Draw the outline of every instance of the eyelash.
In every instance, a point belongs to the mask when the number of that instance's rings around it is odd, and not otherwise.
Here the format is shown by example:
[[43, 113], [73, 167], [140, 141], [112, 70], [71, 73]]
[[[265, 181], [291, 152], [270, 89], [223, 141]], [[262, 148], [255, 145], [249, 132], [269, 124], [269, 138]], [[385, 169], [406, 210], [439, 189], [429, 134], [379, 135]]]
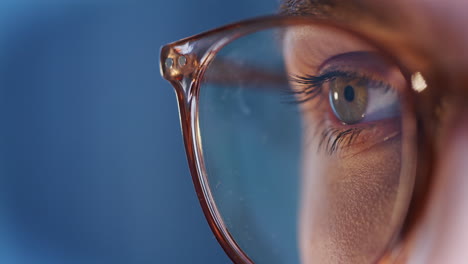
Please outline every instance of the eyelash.
[[303, 95], [304, 97], [303, 99], [299, 100], [296, 99], [295, 102], [299, 104], [312, 100], [321, 95], [323, 91], [323, 85], [328, 82], [339, 77], [356, 77], [355, 75], [351, 75], [347, 72], [339, 71], [329, 71], [318, 76], [310, 75], [294, 75], [289, 78], [291, 82], [295, 83], [300, 86], [305, 87], [299, 91], [293, 91], [292, 94], [297, 96], [298, 95]]
[[[302, 86], [301, 90], [297, 91], [290, 91], [294, 98], [293, 103], [302, 104], [317, 99], [319, 104], [324, 100], [323, 93], [323, 88], [325, 84], [339, 77], [356, 78], [366, 79], [369, 82], [385, 87], [386, 91], [391, 87], [381, 81], [375, 80], [367, 76], [353, 72], [349, 72], [336, 70], [329, 71], [317, 76], [311, 75], [291, 75], [289, 80], [299, 86]], [[345, 128], [341, 129], [337, 128], [323, 128], [324, 122], [324, 120], [318, 124], [317, 132], [321, 130], [319, 143], [316, 151], [320, 151], [323, 147], [328, 155], [332, 155], [336, 153], [344, 147], [348, 147], [355, 142], [363, 130], [363, 128]], [[301, 99], [297, 99], [298, 95], [302, 95]]]
[[328, 154], [332, 155], [343, 147], [347, 147], [351, 145], [359, 136], [363, 129], [359, 128], [351, 128], [342, 130], [334, 128], [327, 128], [322, 131], [319, 145], [318, 146], [318, 150], [324, 147]]

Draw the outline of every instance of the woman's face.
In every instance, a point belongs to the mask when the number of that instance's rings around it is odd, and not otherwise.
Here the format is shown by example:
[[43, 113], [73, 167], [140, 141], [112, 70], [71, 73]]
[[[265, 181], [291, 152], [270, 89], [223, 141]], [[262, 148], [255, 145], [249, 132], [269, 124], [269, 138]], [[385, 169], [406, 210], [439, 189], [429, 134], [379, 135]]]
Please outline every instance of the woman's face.
[[[303, 26], [290, 30], [285, 35], [284, 51], [288, 73], [292, 76], [291, 83], [301, 104], [304, 124], [315, 124], [305, 129], [304, 137], [301, 194], [299, 234], [301, 257], [304, 263], [366, 263], [374, 261], [392, 236], [400, 217], [396, 209], [406, 192], [406, 174], [401, 166], [409, 156], [404, 154], [405, 146], [412, 143], [405, 136], [403, 115], [405, 108], [398, 99], [409, 87], [399, 68], [387, 60], [372, 46], [343, 32], [325, 31]], [[468, 17], [463, 10], [467, 10], [468, 4], [457, 0], [442, 1], [430, 0], [364, 1], [304, 1], [289, 1], [283, 6], [286, 13], [299, 13], [330, 17], [340, 22], [351, 23], [376, 33], [385, 47], [385, 39], [391, 39], [395, 46], [390, 48], [397, 51], [403, 63], [430, 72], [438, 72], [445, 76], [428, 100], [440, 102], [433, 125], [435, 153], [431, 183], [417, 214], [400, 249], [400, 261], [422, 263], [460, 263], [468, 258], [464, 245], [468, 244], [468, 208], [465, 204], [468, 199], [468, 175], [467, 171], [468, 141], [467, 83], [464, 70], [468, 60], [468, 53], [464, 51], [468, 44]], [[314, 85], [326, 77], [330, 79], [319, 91]], [[426, 108], [428, 117], [436, 112]], [[425, 77], [434, 80], [439, 77], [435, 75]], [[314, 42], [314, 49], [307, 48]]]
[[[394, 219], [400, 219], [404, 216], [395, 216], [402, 193], [409, 193], [410, 184], [406, 184], [410, 177], [402, 173], [401, 165], [402, 153], [402, 112], [399, 95], [407, 88], [403, 75], [397, 67], [386, 60], [370, 45], [345, 32], [309, 26], [291, 28], [285, 35], [284, 51], [288, 74], [292, 77], [290, 82], [299, 102], [304, 126], [303, 138], [302, 173], [299, 237], [302, 257], [305, 263], [372, 263], [385, 248], [400, 223]], [[330, 79], [319, 87], [312, 83], [324, 78]]]

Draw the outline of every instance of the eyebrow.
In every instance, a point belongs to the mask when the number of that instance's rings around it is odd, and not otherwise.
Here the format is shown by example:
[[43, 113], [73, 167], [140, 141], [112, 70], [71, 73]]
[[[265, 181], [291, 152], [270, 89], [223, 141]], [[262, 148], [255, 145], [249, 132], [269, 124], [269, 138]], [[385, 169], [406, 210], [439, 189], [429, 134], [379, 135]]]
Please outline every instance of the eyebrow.
[[328, 15], [330, 8], [332, 4], [331, 0], [282, 0], [280, 7], [280, 13], [287, 15], [300, 16], [309, 15], [322, 17]]
[[343, 22], [356, 22], [364, 20], [368, 20], [382, 24], [395, 24], [395, 13], [397, 10], [395, 7], [388, 3], [393, 1], [375, 3], [375, 1], [359, 0], [343, 0], [345, 1], [335, 0], [281, 0], [280, 11], [279, 9], [280, 14], [296, 16], [311, 16], [319, 18], [324, 18], [331, 19]]

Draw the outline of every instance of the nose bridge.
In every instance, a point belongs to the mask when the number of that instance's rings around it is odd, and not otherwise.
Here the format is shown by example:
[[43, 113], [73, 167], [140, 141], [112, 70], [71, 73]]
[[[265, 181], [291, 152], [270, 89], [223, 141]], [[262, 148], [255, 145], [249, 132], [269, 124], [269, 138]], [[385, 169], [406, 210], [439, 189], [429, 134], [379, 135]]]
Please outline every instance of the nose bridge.
[[409, 258], [409, 263], [465, 263], [468, 258], [468, 251], [466, 247], [468, 243], [468, 141], [468, 111], [464, 110], [454, 114], [450, 121], [443, 125], [437, 157], [438, 162], [433, 175], [434, 179], [428, 197], [426, 210], [420, 224], [413, 234]]

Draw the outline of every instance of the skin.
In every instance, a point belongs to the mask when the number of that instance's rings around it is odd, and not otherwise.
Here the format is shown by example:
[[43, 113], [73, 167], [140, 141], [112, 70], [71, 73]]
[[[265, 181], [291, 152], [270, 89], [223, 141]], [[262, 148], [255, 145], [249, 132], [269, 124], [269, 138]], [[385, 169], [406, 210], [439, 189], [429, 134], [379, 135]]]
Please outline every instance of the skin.
[[[329, 19], [358, 28], [398, 58], [402, 64], [413, 70], [421, 71], [429, 84], [426, 91], [417, 96], [417, 109], [426, 132], [418, 134], [419, 140], [428, 141], [420, 155], [426, 157], [418, 162], [418, 177], [425, 179], [422, 183], [417, 180], [416, 190], [406, 222], [406, 227], [397, 241], [381, 260], [382, 264], [390, 259], [402, 263], [464, 263], [468, 257], [468, 227], [468, 191], [468, 115], [467, 102], [468, 88], [465, 70], [468, 63], [468, 29], [467, 2], [454, 0], [439, 1], [435, 0], [396, 0], [388, 1], [357, 0], [353, 1], [286, 1], [281, 10], [291, 15], [310, 15]], [[305, 177], [303, 190], [300, 231], [301, 256], [304, 263], [360, 263], [372, 261], [377, 251], [384, 247], [381, 241], [390, 235], [385, 227], [393, 222], [387, 222], [399, 184], [390, 180], [400, 162], [401, 137], [394, 137], [354, 156], [333, 160], [329, 157], [304, 149], [305, 159], [314, 160], [304, 165], [304, 175], [328, 173], [330, 177], [319, 179], [326, 189], [311, 192], [315, 182]], [[319, 212], [325, 206], [332, 209], [332, 216], [314, 216], [310, 211]], [[361, 230], [344, 224], [354, 222], [367, 227]], [[289, 63], [289, 71], [300, 71], [299, 66]], [[355, 204], [369, 204], [373, 200], [372, 207], [355, 208]], [[311, 122], [315, 121], [313, 112], [303, 117]], [[383, 189], [368, 187], [373, 185], [364, 182], [387, 186]], [[394, 160], [393, 165], [381, 164], [381, 160]], [[371, 234], [381, 240], [363, 239]], [[311, 234], [321, 233], [322, 239], [316, 239]], [[371, 253], [353, 255], [355, 251]], [[337, 172], [348, 171], [347, 176]], [[366, 215], [374, 215], [371, 221]], [[351, 245], [350, 240], [359, 242]]]
[[[303, 263], [368, 263], [376, 260], [391, 239], [400, 222], [394, 220], [396, 214], [400, 214], [396, 219], [402, 218], [403, 212], [394, 210], [399, 200], [398, 193], [410, 191], [408, 186], [403, 185], [400, 178], [401, 158], [401, 119], [397, 117], [350, 125], [343, 124], [332, 111], [328, 100], [329, 86], [325, 84], [321, 93], [315, 98], [300, 104], [305, 129], [303, 135], [303, 164], [299, 236]], [[392, 86], [392, 90], [403, 90], [406, 83], [398, 68], [368, 53], [377, 54], [374, 47], [350, 34], [328, 28], [309, 26], [290, 28], [285, 35], [284, 51], [288, 72], [291, 76], [320, 75], [321, 70], [330, 67], [345, 67], [355, 72], [365, 73]], [[341, 131], [350, 128], [360, 129], [360, 134], [354, 134], [352, 144], [349, 136], [330, 154], [328, 140], [320, 136], [327, 128], [333, 128]], [[372, 89], [378, 94], [370, 94], [369, 105], [376, 105], [375, 100], [382, 95], [384, 89]], [[302, 85], [292, 82], [292, 87], [298, 92], [304, 89]], [[343, 80], [343, 85], [349, 84], [353, 85], [352, 78]], [[307, 97], [299, 93], [298, 98], [301, 102]], [[398, 101], [396, 94], [390, 101]], [[353, 109], [353, 105], [347, 106], [343, 109]], [[368, 90], [367, 83], [362, 86]], [[339, 136], [334, 135], [331, 141]]]

